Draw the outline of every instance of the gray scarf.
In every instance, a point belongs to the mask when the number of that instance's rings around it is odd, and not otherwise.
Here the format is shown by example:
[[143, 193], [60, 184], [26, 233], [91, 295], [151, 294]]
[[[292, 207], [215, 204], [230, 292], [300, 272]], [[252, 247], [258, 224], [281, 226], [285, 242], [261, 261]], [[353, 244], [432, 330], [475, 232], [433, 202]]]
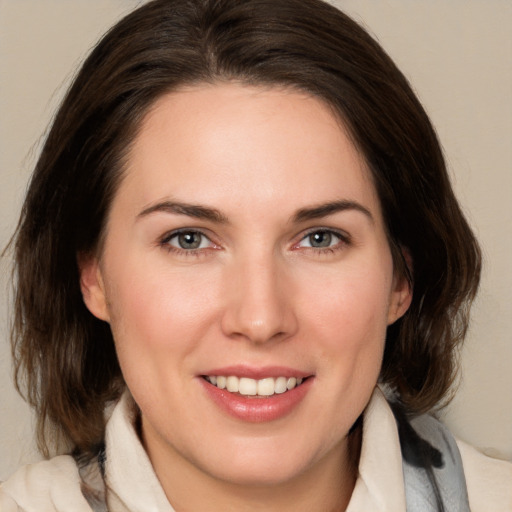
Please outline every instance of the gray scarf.
[[465, 479], [460, 453], [453, 437], [447, 428], [439, 421], [430, 415], [423, 415], [410, 420], [400, 405], [392, 402], [391, 406], [397, 422], [402, 456], [402, 464], [404, 476], [407, 512], [470, 512], [469, 503]]

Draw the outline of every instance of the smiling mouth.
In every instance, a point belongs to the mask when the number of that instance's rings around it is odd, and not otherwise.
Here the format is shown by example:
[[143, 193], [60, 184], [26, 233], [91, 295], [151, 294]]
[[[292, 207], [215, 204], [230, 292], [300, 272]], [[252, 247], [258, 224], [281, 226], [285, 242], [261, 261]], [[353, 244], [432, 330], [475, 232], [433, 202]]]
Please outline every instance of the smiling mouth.
[[283, 394], [301, 385], [305, 379], [300, 377], [278, 377], [276, 378], [270, 377], [257, 380], [252, 378], [231, 376], [204, 376], [203, 378], [211, 384], [220, 389], [224, 389], [231, 393], [237, 393], [243, 396], [252, 397], [269, 397], [278, 394]]

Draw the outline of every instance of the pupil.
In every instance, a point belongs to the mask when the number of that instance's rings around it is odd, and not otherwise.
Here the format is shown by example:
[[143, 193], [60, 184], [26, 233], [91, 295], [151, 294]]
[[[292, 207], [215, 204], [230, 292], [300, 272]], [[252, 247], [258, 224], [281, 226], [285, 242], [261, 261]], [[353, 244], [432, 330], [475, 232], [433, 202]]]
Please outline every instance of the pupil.
[[192, 232], [188, 232], [186, 233], [181, 233], [178, 238], [178, 241], [181, 248], [186, 249], [195, 249], [199, 247], [201, 242], [201, 234]]
[[312, 247], [328, 247], [331, 245], [332, 237], [331, 233], [324, 231], [320, 231], [322, 232], [317, 232], [309, 236], [310, 242]]

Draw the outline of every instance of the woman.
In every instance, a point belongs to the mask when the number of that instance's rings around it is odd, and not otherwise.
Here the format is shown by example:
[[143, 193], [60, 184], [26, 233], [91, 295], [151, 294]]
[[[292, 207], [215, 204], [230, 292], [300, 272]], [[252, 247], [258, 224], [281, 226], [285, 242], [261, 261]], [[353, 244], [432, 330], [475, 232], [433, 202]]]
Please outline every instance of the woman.
[[315, 0], [187, 1], [158, 0], [145, 5], [114, 26], [87, 59], [58, 112], [33, 175], [15, 241], [17, 280], [16, 311], [13, 340], [19, 378], [26, 376], [28, 401], [37, 409], [40, 448], [43, 454], [71, 452], [19, 471], [0, 488], [1, 510], [394, 510], [507, 510], [511, 508], [510, 465], [487, 459], [454, 440], [440, 422], [421, 414], [445, 402], [455, 373], [454, 351], [465, 335], [469, 307], [478, 286], [480, 259], [478, 246], [452, 193], [437, 139], [427, 117], [401, 73], [382, 50], [360, 27], [334, 8]]

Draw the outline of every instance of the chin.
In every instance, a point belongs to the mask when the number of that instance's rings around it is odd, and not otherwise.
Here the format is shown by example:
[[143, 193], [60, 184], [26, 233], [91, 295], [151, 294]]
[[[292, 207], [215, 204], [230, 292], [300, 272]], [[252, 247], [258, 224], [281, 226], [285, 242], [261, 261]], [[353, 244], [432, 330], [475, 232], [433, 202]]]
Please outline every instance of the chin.
[[205, 461], [204, 469], [214, 478], [238, 486], [268, 487], [285, 484], [293, 481], [305, 473], [315, 465], [316, 459], [312, 457], [305, 457], [305, 450], [299, 447], [283, 446], [282, 442], [280, 447], [263, 447], [254, 441], [251, 449], [235, 448], [231, 453], [227, 453], [219, 460], [212, 464], [212, 457]]
[[263, 463], [259, 464], [251, 463], [251, 465], [244, 463], [228, 468], [224, 467], [221, 471], [217, 471], [212, 476], [217, 479], [222, 480], [232, 485], [244, 487], [270, 487], [282, 485], [294, 480], [304, 471], [299, 469], [295, 464], [291, 468], [289, 464], [276, 463], [275, 461], [271, 464]]

